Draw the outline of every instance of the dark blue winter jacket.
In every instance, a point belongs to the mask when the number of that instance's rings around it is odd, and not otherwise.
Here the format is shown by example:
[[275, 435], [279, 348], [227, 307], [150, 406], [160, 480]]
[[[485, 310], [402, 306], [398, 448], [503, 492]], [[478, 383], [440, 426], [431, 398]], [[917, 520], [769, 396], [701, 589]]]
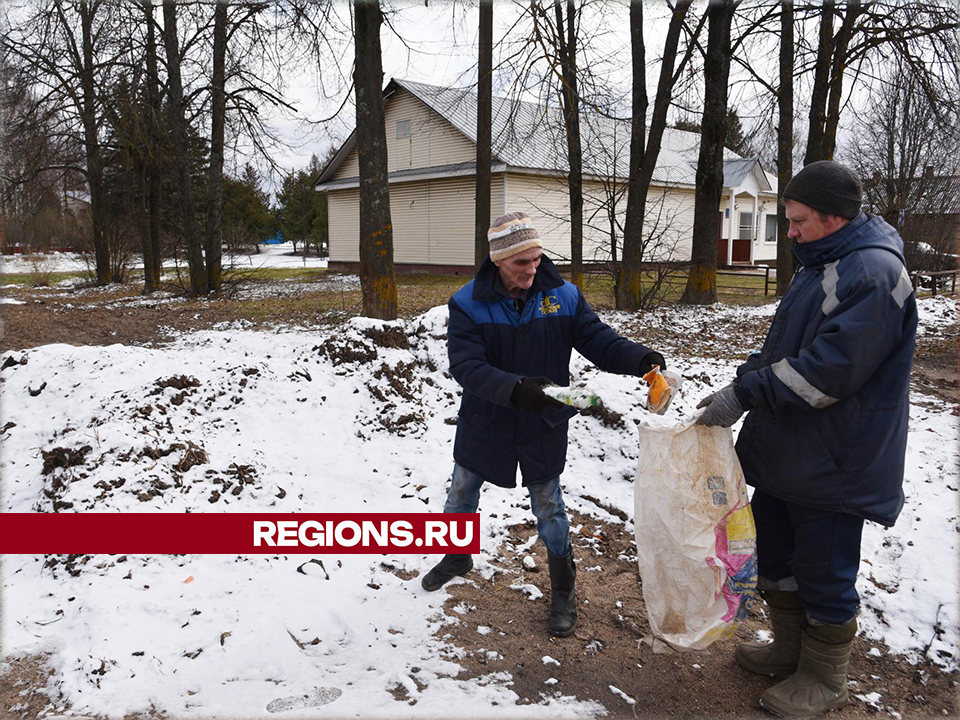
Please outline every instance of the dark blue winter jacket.
[[738, 369], [737, 394], [743, 404], [752, 407], [738, 438], [737, 450], [748, 483], [786, 501], [853, 514], [891, 527], [903, 506], [902, 484], [909, 409], [909, 385], [917, 322], [917, 307], [903, 257], [903, 243], [896, 231], [881, 218], [861, 213], [842, 229], [818, 241], [797, 245], [793, 252], [801, 266], [780, 303], [759, 357], [754, 356]]
[[643, 357], [652, 350], [623, 338], [599, 319], [576, 286], [563, 280], [550, 260], [543, 256], [520, 316], [511, 300], [495, 292], [496, 266], [487, 258], [474, 279], [454, 294], [449, 303], [448, 350], [451, 374], [463, 388], [454, 449], [455, 462], [501, 487], [515, 487], [518, 462], [525, 487], [554, 478], [563, 472], [566, 457], [568, 420], [577, 413], [572, 407], [550, 408], [539, 414], [526, 414], [512, 408], [509, 401], [516, 383], [524, 376], [545, 376], [558, 385], [569, 386], [569, 361], [573, 347], [602, 371], [637, 376]]

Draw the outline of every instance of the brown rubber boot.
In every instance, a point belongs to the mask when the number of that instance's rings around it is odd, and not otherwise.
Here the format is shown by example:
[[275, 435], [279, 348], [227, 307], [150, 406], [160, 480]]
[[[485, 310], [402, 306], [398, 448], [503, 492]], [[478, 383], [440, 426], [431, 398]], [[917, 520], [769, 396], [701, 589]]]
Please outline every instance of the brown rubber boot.
[[789, 675], [797, 671], [801, 650], [801, 634], [805, 613], [797, 591], [767, 590], [761, 592], [769, 607], [774, 639], [772, 643], [751, 642], [738, 645], [735, 650], [735, 660], [741, 667], [757, 674], [770, 676]]
[[841, 707], [848, 702], [847, 669], [857, 628], [857, 622], [855, 617], [843, 626], [807, 625], [802, 634], [801, 655], [797, 672], [784, 681], [763, 693], [760, 702], [761, 706], [779, 716], [793, 718], [813, 717], [829, 710]]

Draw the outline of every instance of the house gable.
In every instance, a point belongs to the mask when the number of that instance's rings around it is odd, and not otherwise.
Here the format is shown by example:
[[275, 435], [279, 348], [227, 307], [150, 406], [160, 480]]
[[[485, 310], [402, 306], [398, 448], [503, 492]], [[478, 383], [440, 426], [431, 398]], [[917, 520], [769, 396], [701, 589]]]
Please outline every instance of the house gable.
[[[411, 92], [399, 86], [385, 98], [385, 116], [388, 168], [389, 173], [476, 162], [476, 145], [446, 119], [425, 104]], [[359, 178], [358, 155], [354, 136], [348, 142], [344, 149], [351, 145], [343, 161], [328, 180], [333, 182]]]

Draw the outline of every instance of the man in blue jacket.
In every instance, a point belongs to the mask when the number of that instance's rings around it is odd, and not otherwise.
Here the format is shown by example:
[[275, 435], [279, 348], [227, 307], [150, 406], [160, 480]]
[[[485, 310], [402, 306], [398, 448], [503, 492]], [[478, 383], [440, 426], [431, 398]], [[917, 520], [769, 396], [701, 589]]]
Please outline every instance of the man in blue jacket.
[[756, 673], [790, 677], [762, 694], [761, 706], [787, 717], [813, 716], [848, 702], [846, 671], [857, 626], [858, 595], [855, 587], [864, 519], [892, 527], [904, 503], [902, 487], [909, 408], [909, 384], [917, 322], [916, 302], [903, 257], [903, 241], [882, 218], [860, 212], [862, 188], [855, 174], [840, 164], [823, 160], [806, 166], [785, 186], [783, 200], [800, 267], [781, 302], [761, 351], [738, 368], [735, 382], [702, 400], [701, 424], [731, 426], [748, 410], [736, 447], [748, 483], [756, 488], [751, 502], [757, 527], [759, 588], [770, 609], [775, 638], [773, 643], [739, 645], [734, 656], [741, 666]]
[[[538, 532], [547, 549], [552, 592], [549, 633], [562, 637], [572, 634], [576, 621], [574, 582], [575, 572], [560, 481], [565, 464], [568, 420], [578, 412], [543, 393], [545, 384], [568, 386], [570, 354], [574, 348], [601, 370], [621, 374], [643, 376], [655, 365], [665, 368], [663, 355], [621, 337], [599, 319], [576, 286], [562, 279], [552, 262], [542, 254], [541, 238], [527, 215], [517, 212], [496, 219], [489, 231], [490, 256], [481, 265], [474, 279], [454, 294], [449, 303], [448, 350], [451, 374], [463, 388], [454, 449], [455, 464], [444, 512], [471, 513], [478, 509], [481, 485], [485, 482], [507, 488], [515, 487], [518, 464], [538, 525]], [[454, 577], [467, 574], [473, 567], [471, 555], [447, 555], [421, 580], [425, 590], [434, 591]]]

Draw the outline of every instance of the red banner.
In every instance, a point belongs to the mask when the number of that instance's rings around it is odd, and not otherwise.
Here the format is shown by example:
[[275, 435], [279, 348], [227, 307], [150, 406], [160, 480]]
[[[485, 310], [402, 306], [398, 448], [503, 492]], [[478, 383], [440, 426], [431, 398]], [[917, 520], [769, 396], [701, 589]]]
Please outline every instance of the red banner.
[[192, 513], [2, 513], [0, 517], [0, 554], [412, 554], [478, 553], [479, 547], [479, 514], [383, 513], [346, 514]]

